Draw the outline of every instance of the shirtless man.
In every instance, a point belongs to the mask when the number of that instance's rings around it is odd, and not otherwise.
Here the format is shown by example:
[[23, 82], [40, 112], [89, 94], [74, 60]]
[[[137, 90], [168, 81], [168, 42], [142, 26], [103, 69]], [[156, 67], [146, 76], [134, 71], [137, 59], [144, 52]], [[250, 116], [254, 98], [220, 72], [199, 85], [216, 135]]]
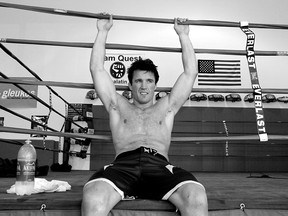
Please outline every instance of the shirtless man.
[[90, 65], [90, 69], [96, 91], [109, 114], [111, 131], [117, 158], [111, 164], [96, 172], [85, 185], [83, 190], [82, 215], [106, 216], [117, 203], [126, 196], [133, 196], [137, 198], [149, 199], [168, 200], [178, 208], [182, 216], [192, 215], [207, 216], [208, 212], [207, 199], [204, 187], [200, 184], [192, 174], [169, 163], [168, 158], [168, 152], [170, 145], [172, 129], [175, 115], [190, 95], [197, 73], [197, 68], [194, 50], [189, 37], [189, 25], [181, 25], [182, 19], [175, 19], [174, 28], [179, 38], [182, 49], [182, 59], [184, 71], [179, 77], [171, 91], [168, 95], [154, 103], [154, 93], [159, 76], [156, 67], [150, 59], [135, 61], [128, 70], [129, 87], [132, 92], [133, 102], [131, 103], [121, 95], [117, 93], [114, 85], [109, 75], [104, 69], [105, 47], [108, 33], [113, 24], [112, 14], [109, 19], [100, 19], [97, 23], [98, 33], [92, 51]]

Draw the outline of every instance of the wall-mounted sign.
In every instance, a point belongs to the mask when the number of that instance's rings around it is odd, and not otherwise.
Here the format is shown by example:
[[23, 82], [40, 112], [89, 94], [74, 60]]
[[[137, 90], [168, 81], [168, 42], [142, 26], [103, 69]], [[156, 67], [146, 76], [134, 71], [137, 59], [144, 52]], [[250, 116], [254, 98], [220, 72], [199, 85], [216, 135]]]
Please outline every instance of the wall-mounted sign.
[[109, 72], [114, 83], [114, 84], [119, 85], [123, 85], [127, 86], [129, 81], [128, 82], [127, 71], [131, 64], [132, 63], [140, 58], [142, 58], [144, 57], [136, 54], [107, 54], [105, 57], [105, 67], [108, 72]]
[[[26, 90], [27, 92], [26, 92], [20, 89], [16, 86], [13, 84], [5, 84], [5, 83], [0, 85], [0, 104], [8, 108], [36, 108], [37, 106], [37, 101], [27, 93], [28, 92], [36, 96], [37, 96], [38, 92], [38, 86], [36, 85], [19, 85]], [[13, 79], [18, 79], [32, 82], [36, 80], [35, 78], [23, 77], [13, 77]]]

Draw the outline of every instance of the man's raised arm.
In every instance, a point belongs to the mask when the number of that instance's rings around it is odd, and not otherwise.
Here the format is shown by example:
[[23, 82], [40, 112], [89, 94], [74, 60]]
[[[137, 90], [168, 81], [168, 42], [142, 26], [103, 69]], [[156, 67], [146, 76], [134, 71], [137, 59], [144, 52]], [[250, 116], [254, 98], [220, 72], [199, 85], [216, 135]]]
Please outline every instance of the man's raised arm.
[[112, 105], [113, 107], [116, 103], [116, 90], [114, 85], [108, 73], [104, 68], [104, 64], [106, 51], [105, 47], [109, 30], [110, 30], [113, 24], [112, 15], [110, 15], [110, 19], [101, 19], [97, 21], [97, 27], [98, 31], [93, 47], [91, 55], [90, 64], [90, 70], [94, 85], [97, 94], [100, 98], [106, 109], [109, 111]]
[[175, 83], [169, 96], [169, 103], [172, 109], [176, 114], [180, 108], [187, 100], [191, 92], [198, 72], [196, 58], [193, 46], [190, 40], [189, 35], [189, 25], [182, 25], [181, 23], [186, 21], [186, 19], [178, 19], [180, 18], [174, 20], [174, 28], [179, 37], [180, 44], [182, 49], [182, 60], [184, 72], [180, 75]]

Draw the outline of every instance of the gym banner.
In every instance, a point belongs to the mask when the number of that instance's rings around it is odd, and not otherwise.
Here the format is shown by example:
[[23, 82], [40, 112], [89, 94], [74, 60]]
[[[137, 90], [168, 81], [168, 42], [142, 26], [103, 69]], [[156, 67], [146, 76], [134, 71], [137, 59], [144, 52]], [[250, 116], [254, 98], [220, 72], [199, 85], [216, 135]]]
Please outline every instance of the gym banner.
[[144, 57], [136, 54], [106, 54], [105, 59], [105, 68], [110, 75], [115, 85], [121, 85], [128, 86], [128, 80], [127, 71], [131, 64], [135, 61], [141, 58], [143, 58]]
[[[24, 91], [12, 84], [1, 84], [0, 87], [0, 104], [8, 108], [36, 108], [37, 106], [37, 101]], [[37, 96], [38, 92], [38, 86], [36, 85], [21, 85], [22, 89], [23, 88], [30, 93]], [[19, 77], [13, 77], [13, 79], [18, 79], [28, 81], [33, 81], [37, 80], [35, 78]]]
[[249, 29], [248, 24], [247, 22], [241, 22], [241, 30], [245, 33], [247, 37], [246, 50], [246, 56], [248, 64], [253, 92], [254, 102], [256, 115], [258, 134], [261, 142], [262, 141], [268, 141], [268, 136], [266, 130], [265, 124], [263, 107], [262, 100], [262, 90], [260, 86], [257, 71], [256, 65], [254, 48], [255, 40], [255, 34]]

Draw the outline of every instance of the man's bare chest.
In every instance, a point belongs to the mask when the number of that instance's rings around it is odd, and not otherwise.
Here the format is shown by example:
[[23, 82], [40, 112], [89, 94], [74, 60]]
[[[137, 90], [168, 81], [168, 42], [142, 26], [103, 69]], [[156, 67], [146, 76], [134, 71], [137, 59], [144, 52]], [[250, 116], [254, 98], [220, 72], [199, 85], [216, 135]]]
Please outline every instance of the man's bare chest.
[[151, 130], [157, 128], [162, 127], [164, 122], [165, 122], [166, 113], [160, 112], [156, 110], [152, 109], [147, 111], [148, 110], [142, 111], [144, 110], [135, 110], [131, 109], [133, 110], [127, 110], [123, 113], [122, 111], [121, 120], [124, 125], [123, 126], [133, 129], [139, 129], [141, 128], [147, 130]]

